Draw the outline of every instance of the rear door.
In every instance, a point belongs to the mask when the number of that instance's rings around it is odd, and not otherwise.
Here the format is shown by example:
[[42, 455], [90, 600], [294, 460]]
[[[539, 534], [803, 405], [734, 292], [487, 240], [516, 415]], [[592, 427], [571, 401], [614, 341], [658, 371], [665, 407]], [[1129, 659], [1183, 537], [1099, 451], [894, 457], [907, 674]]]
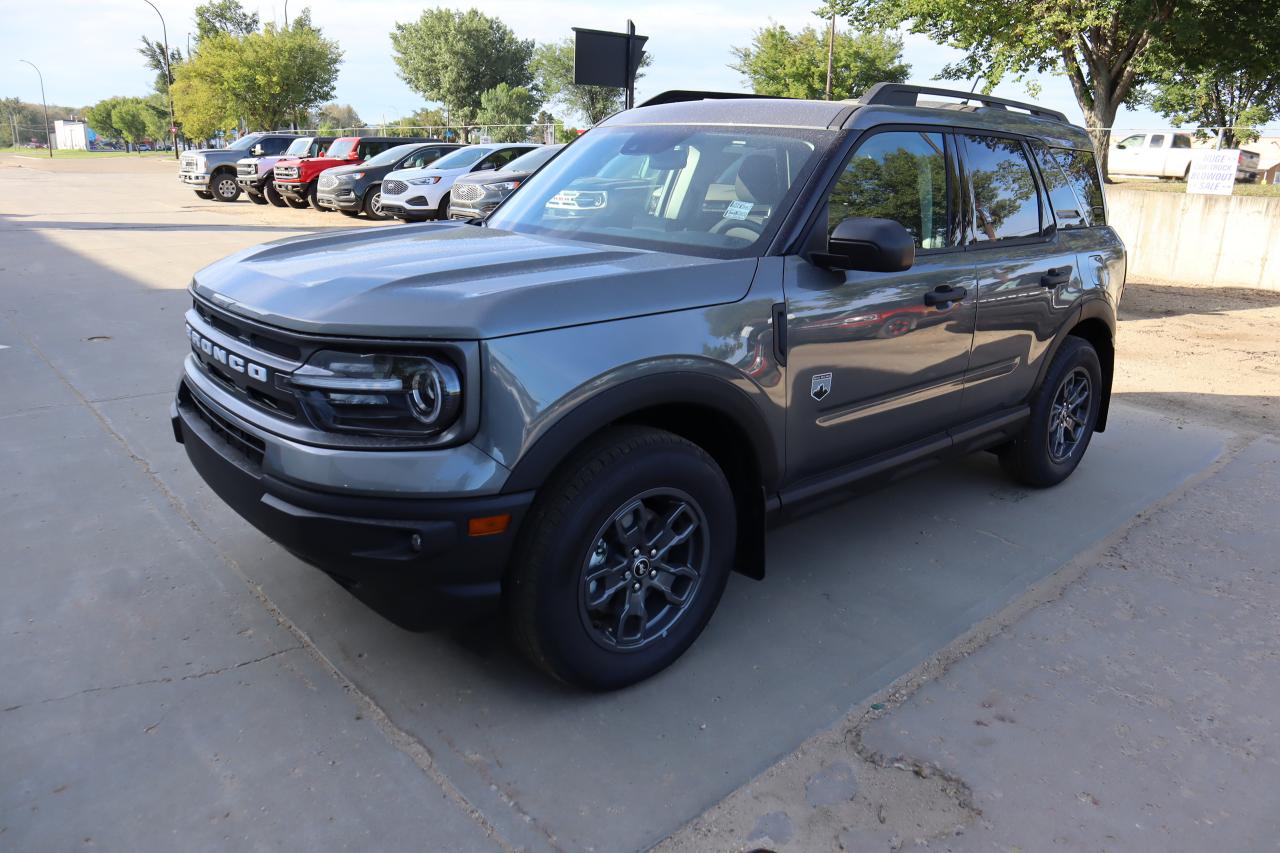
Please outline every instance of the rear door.
[[[861, 139], [828, 193], [824, 237], [845, 217], [892, 218], [914, 236], [918, 253], [911, 269], [895, 273], [826, 270], [798, 255], [786, 258], [787, 372], [791, 386], [788, 397], [787, 476], [793, 481], [822, 475], [843, 464], [851, 464], [945, 432], [960, 418], [962, 389], [974, 327], [973, 267], [959, 240], [960, 186], [951, 139], [935, 128], [886, 128]], [[955, 299], [938, 302], [939, 294], [951, 294]]]
[[976, 327], [963, 398], [964, 421], [976, 421], [1024, 404], [1035, 384], [1040, 366], [1058, 330], [1068, 319], [1082, 291], [1074, 247], [1060, 233], [1054, 207], [1061, 208], [1063, 221], [1084, 222], [1083, 212], [1069, 186], [1058, 187], [1060, 175], [1054, 181], [1056, 204], [1050, 197], [1033, 162], [1031, 146], [1021, 138], [966, 131], [958, 135], [968, 199], [972, 217], [968, 247], [977, 282]]

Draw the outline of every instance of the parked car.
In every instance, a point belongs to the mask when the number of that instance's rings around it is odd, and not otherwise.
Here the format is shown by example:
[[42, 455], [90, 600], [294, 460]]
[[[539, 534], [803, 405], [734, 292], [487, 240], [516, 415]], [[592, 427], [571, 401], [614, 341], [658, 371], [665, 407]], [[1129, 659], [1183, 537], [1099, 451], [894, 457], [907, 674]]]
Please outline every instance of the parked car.
[[315, 202], [318, 209], [336, 209], [349, 216], [358, 216], [363, 212], [368, 218], [378, 220], [391, 218], [382, 212], [381, 186], [384, 176], [393, 170], [423, 168], [437, 161], [442, 156], [460, 148], [460, 144], [434, 141], [428, 142], [419, 141], [390, 148], [362, 163], [333, 167], [321, 173], [318, 181]]
[[[1187, 179], [1197, 153], [1206, 149], [1193, 149], [1191, 134], [1170, 132], [1132, 134], [1123, 138], [1110, 149], [1108, 171], [1114, 175], [1142, 176]], [[1249, 182], [1256, 181], [1259, 173], [1258, 156], [1255, 152], [1240, 150], [1238, 157], [1237, 181]]]
[[340, 137], [334, 140], [323, 155], [314, 157], [281, 159], [274, 167], [273, 184], [289, 206], [300, 209], [313, 206], [316, 198], [318, 178], [327, 169], [342, 165], [358, 164], [394, 146], [425, 141], [420, 139], [400, 137], [371, 136], [367, 137]]
[[226, 202], [236, 201], [241, 193], [241, 188], [237, 181], [237, 162], [258, 145], [266, 156], [282, 154], [298, 134], [278, 133], [254, 133], [242, 137], [224, 148], [209, 148], [183, 152], [180, 157], [178, 179], [184, 184], [193, 189], [198, 197]]
[[237, 181], [247, 198], [257, 204], [272, 204], [279, 207], [286, 207], [286, 202], [274, 187], [274, 166], [281, 159], [307, 158], [321, 156], [335, 137], [321, 136], [309, 136], [294, 138], [285, 151], [275, 155], [266, 155], [264, 146], [257, 144], [251, 150], [252, 156], [237, 161]]
[[[710, 619], [732, 570], [763, 579], [766, 528], [874, 478], [890, 478], [939, 459], [986, 449], [1026, 487], [1051, 487], [1071, 475], [1109, 416], [1117, 309], [1126, 276], [1125, 246], [1108, 223], [1101, 179], [1088, 133], [1051, 109], [968, 92], [879, 83], [856, 102], [742, 98], [675, 91], [603, 120], [536, 173], [484, 221], [297, 237], [240, 252], [195, 273], [186, 321], [190, 345], [172, 414], [174, 434], [213, 491], [266, 534], [365, 597], [386, 593], [449, 616], [500, 599], [517, 645], [545, 672], [597, 690], [621, 687], [656, 673], [685, 653]], [[940, 94], [975, 105], [962, 112], [930, 105]], [[856, 520], [844, 533], [854, 562], [860, 550]]]
[[504, 199], [561, 150], [565, 145], [550, 145], [534, 149], [518, 157], [499, 169], [464, 174], [456, 179], [450, 191], [449, 218], [466, 220], [485, 217]]
[[450, 192], [456, 179], [469, 173], [494, 170], [504, 166], [516, 158], [541, 146], [527, 143], [492, 143], [466, 146], [442, 158], [427, 168], [399, 170], [389, 173], [384, 179], [382, 187], [382, 204], [383, 212], [405, 221], [423, 221], [429, 219], [445, 219], [449, 210]]

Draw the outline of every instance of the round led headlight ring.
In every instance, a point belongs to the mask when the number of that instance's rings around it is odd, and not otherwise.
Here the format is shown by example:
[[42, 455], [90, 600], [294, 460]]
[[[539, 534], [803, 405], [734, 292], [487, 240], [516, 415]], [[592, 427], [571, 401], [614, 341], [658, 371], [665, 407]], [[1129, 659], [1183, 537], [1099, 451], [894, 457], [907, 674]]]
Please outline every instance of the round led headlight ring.
[[460, 405], [461, 391], [457, 373], [450, 366], [432, 361], [425, 368], [415, 373], [411, 380], [408, 396], [409, 410], [417, 420], [429, 425], [443, 427], [448, 425], [456, 417]]

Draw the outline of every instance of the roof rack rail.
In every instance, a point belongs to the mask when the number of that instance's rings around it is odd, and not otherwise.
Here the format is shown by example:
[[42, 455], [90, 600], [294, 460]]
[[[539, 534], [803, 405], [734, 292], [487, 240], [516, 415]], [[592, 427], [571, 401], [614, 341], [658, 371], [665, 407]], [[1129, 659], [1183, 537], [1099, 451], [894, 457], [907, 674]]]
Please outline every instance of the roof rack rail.
[[859, 99], [859, 103], [867, 105], [916, 106], [919, 95], [935, 95], [980, 102], [984, 106], [1000, 109], [1011, 107], [1028, 111], [1032, 115], [1065, 123], [1070, 123], [1064, 113], [1032, 104], [973, 92], [907, 84], [882, 82], [874, 85]]
[[689, 90], [670, 90], [654, 96], [637, 105], [641, 107], [665, 104], [703, 100], [742, 99], [786, 99], [779, 96], [765, 95], [760, 94]]

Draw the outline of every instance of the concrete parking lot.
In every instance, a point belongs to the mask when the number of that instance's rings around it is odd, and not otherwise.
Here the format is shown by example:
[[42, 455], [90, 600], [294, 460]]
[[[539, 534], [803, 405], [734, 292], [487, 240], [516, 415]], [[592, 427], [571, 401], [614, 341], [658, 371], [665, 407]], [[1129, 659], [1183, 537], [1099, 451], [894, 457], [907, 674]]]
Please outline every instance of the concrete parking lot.
[[[1237, 850], [1274, 844], [1276, 823], [1263, 801], [1280, 779], [1274, 736], [1280, 462], [1277, 421], [1280, 297], [1132, 287], [1112, 422], [1067, 484], [1041, 493], [1013, 486], [985, 454], [937, 469], [811, 515], [770, 535], [768, 580], [733, 578], [715, 620], [688, 656], [658, 678], [619, 693], [592, 696], [552, 684], [523, 665], [495, 621], [419, 633], [395, 625], [271, 543], [228, 510], [197, 478], [172, 436], [167, 412], [185, 347], [181, 321], [192, 271], [241, 247], [318, 228], [388, 227], [315, 212], [201, 201], [174, 181], [174, 164], [149, 160], [53, 162], [0, 157], [0, 630], [6, 652], [0, 659], [0, 848], [558, 850], [881, 849], [916, 841], [966, 849], [1198, 848], [1190, 841], [1232, 839]], [[1203, 332], [1249, 343], [1245, 356]]]

